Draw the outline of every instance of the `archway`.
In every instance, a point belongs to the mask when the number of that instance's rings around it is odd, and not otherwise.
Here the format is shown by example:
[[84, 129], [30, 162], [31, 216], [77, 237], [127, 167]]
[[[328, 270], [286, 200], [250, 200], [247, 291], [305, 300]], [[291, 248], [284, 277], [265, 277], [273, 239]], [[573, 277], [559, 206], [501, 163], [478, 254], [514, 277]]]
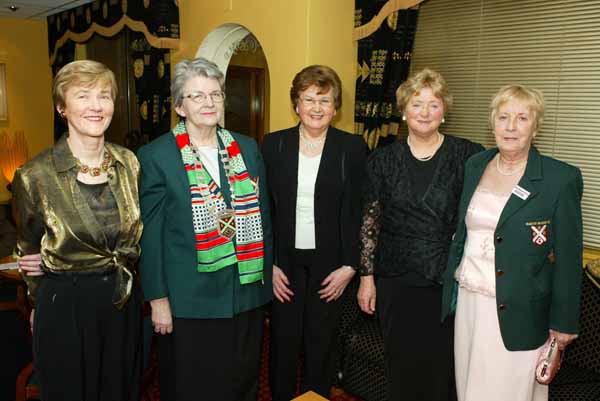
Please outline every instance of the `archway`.
[[235, 50], [243, 38], [250, 34], [249, 30], [239, 24], [227, 23], [218, 27], [207, 35], [198, 49], [195, 57], [203, 57], [216, 63], [222, 71], [226, 74], [227, 69], [231, 58]]
[[270, 88], [268, 68], [266, 57], [258, 40], [248, 29], [241, 25], [232, 23], [227, 23], [218, 27], [208, 34], [198, 49], [195, 57], [204, 57], [216, 63], [226, 76], [226, 90], [228, 99], [224, 119], [221, 123], [225, 127], [252, 137], [261, 143], [263, 135], [269, 130], [269, 112]]

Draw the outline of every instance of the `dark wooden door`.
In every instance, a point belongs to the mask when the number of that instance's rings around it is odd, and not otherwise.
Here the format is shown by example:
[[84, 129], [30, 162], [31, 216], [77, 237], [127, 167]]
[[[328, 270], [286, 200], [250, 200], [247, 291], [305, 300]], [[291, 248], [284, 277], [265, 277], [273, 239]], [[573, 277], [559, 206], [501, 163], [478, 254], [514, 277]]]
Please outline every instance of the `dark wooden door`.
[[231, 65], [227, 69], [226, 86], [225, 128], [229, 130], [249, 136], [261, 143], [264, 135], [265, 101], [265, 70], [261, 68], [244, 67]]

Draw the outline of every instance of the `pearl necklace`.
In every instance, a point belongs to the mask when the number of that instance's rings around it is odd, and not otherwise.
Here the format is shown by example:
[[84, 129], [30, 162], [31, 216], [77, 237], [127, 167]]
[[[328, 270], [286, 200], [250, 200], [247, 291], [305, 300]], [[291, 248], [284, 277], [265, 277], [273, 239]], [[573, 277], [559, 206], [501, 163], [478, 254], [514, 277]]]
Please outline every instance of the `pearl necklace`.
[[301, 125], [299, 128], [299, 132], [301, 140], [303, 141], [305, 146], [308, 150], [313, 151], [317, 149], [325, 140], [327, 135], [327, 131], [324, 135], [316, 139], [309, 139], [304, 132], [304, 130]]
[[506, 176], [512, 176], [520, 172], [522, 172], [526, 164], [526, 159], [525, 162], [519, 168], [511, 172], [503, 171], [501, 167], [500, 166], [500, 155], [499, 153], [496, 159], [496, 169], [501, 175]]
[[437, 134], [438, 138], [438, 140], [434, 149], [431, 155], [423, 157], [417, 157], [411, 143], [410, 139], [410, 135], [407, 136], [407, 144], [409, 147], [411, 152], [415, 158], [421, 161], [428, 161], [432, 159], [435, 155], [441, 146], [443, 142], [444, 138], [444, 136], [438, 132]]

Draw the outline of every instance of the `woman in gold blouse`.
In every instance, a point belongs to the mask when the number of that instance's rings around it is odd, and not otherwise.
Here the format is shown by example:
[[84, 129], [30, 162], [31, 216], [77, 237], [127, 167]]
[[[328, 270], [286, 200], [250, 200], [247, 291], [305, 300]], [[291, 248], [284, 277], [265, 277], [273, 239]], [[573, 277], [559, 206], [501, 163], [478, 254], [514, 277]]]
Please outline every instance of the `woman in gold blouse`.
[[58, 72], [54, 81], [53, 96], [56, 109], [68, 124], [68, 132], [52, 148], [42, 152], [17, 171], [14, 181], [14, 192], [17, 208], [17, 252], [20, 256], [41, 254], [41, 270], [44, 275], [24, 275], [36, 311], [33, 328], [33, 352], [44, 401], [129, 401], [138, 399], [140, 366], [141, 302], [133, 276], [135, 262], [139, 255], [138, 243], [142, 229], [139, 210], [137, 185], [139, 166], [134, 154], [120, 146], [105, 142], [104, 134], [112, 119], [117, 91], [114, 74], [101, 63], [85, 60], [69, 63]]

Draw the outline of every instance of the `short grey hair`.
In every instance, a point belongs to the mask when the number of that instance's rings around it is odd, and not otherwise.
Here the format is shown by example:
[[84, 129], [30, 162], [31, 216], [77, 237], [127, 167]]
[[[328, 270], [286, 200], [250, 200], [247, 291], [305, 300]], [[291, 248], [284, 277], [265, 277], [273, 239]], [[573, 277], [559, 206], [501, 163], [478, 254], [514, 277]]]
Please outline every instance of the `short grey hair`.
[[222, 91], [224, 91], [225, 83], [225, 76], [214, 62], [201, 57], [193, 59], [185, 59], [176, 64], [171, 85], [171, 94], [173, 101], [173, 107], [179, 107], [183, 102], [183, 93], [184, 87], [188, 80], [198, 76], [216, 79], [220, 86]]

